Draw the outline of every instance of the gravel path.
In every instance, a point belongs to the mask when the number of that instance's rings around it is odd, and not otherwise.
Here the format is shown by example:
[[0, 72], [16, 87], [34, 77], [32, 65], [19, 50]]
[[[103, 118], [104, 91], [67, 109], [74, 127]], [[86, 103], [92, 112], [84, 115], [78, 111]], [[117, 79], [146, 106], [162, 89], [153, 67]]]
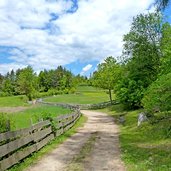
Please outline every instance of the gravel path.
[[[104, 113], [93, 111], [87, 111], [80, 111], [89, 118], [84, 127], [79, 129], [77, 133], [69, 138], [62, 144], [55, 149], [50, 153], [45, 156], [35, 164], [30, 167], [25, 171], [63, 171], [67, 170], [72, 171], [126, 171], [120, 157], [119, 143], [118, 136], [118, 127], [114, 122], [113, 118]], [[92, 140], [95, 142], [90, 143], [91, 147], [89, 151], [84, 154], [80, 155], [82, 149], [86, 149], [85, 144], [91, 139], [92, 135], [96, 137]], [[74, 158], [79, 158], [76, 156], [81, 156], [78, 167], [75, 162]], [[73, 164], [74, 167], [69, 167]]]

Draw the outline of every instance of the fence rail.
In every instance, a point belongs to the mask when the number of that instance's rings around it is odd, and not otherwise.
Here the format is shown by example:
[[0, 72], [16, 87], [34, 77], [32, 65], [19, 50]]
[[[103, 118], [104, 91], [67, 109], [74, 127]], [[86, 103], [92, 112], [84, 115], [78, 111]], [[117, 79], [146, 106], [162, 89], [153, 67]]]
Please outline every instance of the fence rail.
[[34, 152], [38, 151], [56, 137], [57, 137], [65, 132], [72, 127], [79, 118], [81, 114], [80, 114], [79, 110], [75, 110], [75, 113], [66, 115], [61, 115], [55, 118], [53, 118], [53, 122], [49, 120], [42, 121], [38, 123], [31, 126], [31, 127], [19, 130], [6, 132], [4, 133], [0, 133], [0, 171], [3, 171], [18, 163], [25, 158]]
[[41, 99], [42, 100], [39, 100], [36, 102], [48, 105], [58, 106], [71, 109], [71, 110], [75, 110], [79, 109], [83, 110], [94, 109], [100, 109], [113, 105], [117, 104], [120, 102], [113, 100], [112, 102], [110, 101], [100, 103], [94, 104], [69, 104], [61, 103], [49, 102], [45, 102]]

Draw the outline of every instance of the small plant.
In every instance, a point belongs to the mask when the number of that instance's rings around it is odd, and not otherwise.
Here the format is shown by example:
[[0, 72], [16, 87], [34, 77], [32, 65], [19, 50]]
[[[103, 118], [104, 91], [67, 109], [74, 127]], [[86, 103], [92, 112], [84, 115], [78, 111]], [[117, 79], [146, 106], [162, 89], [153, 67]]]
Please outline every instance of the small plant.
[[7, 130], [7, 125], [9, 121], [9, 119], [7, 115], [8, 114], [2, 113], [0, 113], [0, 133], [8, 131]]

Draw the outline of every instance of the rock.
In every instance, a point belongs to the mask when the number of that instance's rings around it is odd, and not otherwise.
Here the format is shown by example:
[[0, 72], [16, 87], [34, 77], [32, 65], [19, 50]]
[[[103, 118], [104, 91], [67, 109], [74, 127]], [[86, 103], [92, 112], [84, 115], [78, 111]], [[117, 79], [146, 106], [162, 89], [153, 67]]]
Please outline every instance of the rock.
[[145, 113], [143, 112], [142, 112], [138, 114], [138, 121], [137, 126], [140, 126], [142, 122], [144, 122], [148, 120]]
[[125, 123], [125, 119], [124, 115], [120, 115], [119, 117], [119, 121], [122, 125], [123, 124]]

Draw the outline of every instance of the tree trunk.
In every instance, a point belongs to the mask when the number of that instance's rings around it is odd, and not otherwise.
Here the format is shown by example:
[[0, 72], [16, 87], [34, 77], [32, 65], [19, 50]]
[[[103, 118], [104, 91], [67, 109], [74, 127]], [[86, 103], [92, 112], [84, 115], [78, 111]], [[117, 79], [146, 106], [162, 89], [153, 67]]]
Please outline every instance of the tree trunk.
[[109, 90], [109, 96], [111, 104], [112, 104], [112, 92], [110, 88]]

